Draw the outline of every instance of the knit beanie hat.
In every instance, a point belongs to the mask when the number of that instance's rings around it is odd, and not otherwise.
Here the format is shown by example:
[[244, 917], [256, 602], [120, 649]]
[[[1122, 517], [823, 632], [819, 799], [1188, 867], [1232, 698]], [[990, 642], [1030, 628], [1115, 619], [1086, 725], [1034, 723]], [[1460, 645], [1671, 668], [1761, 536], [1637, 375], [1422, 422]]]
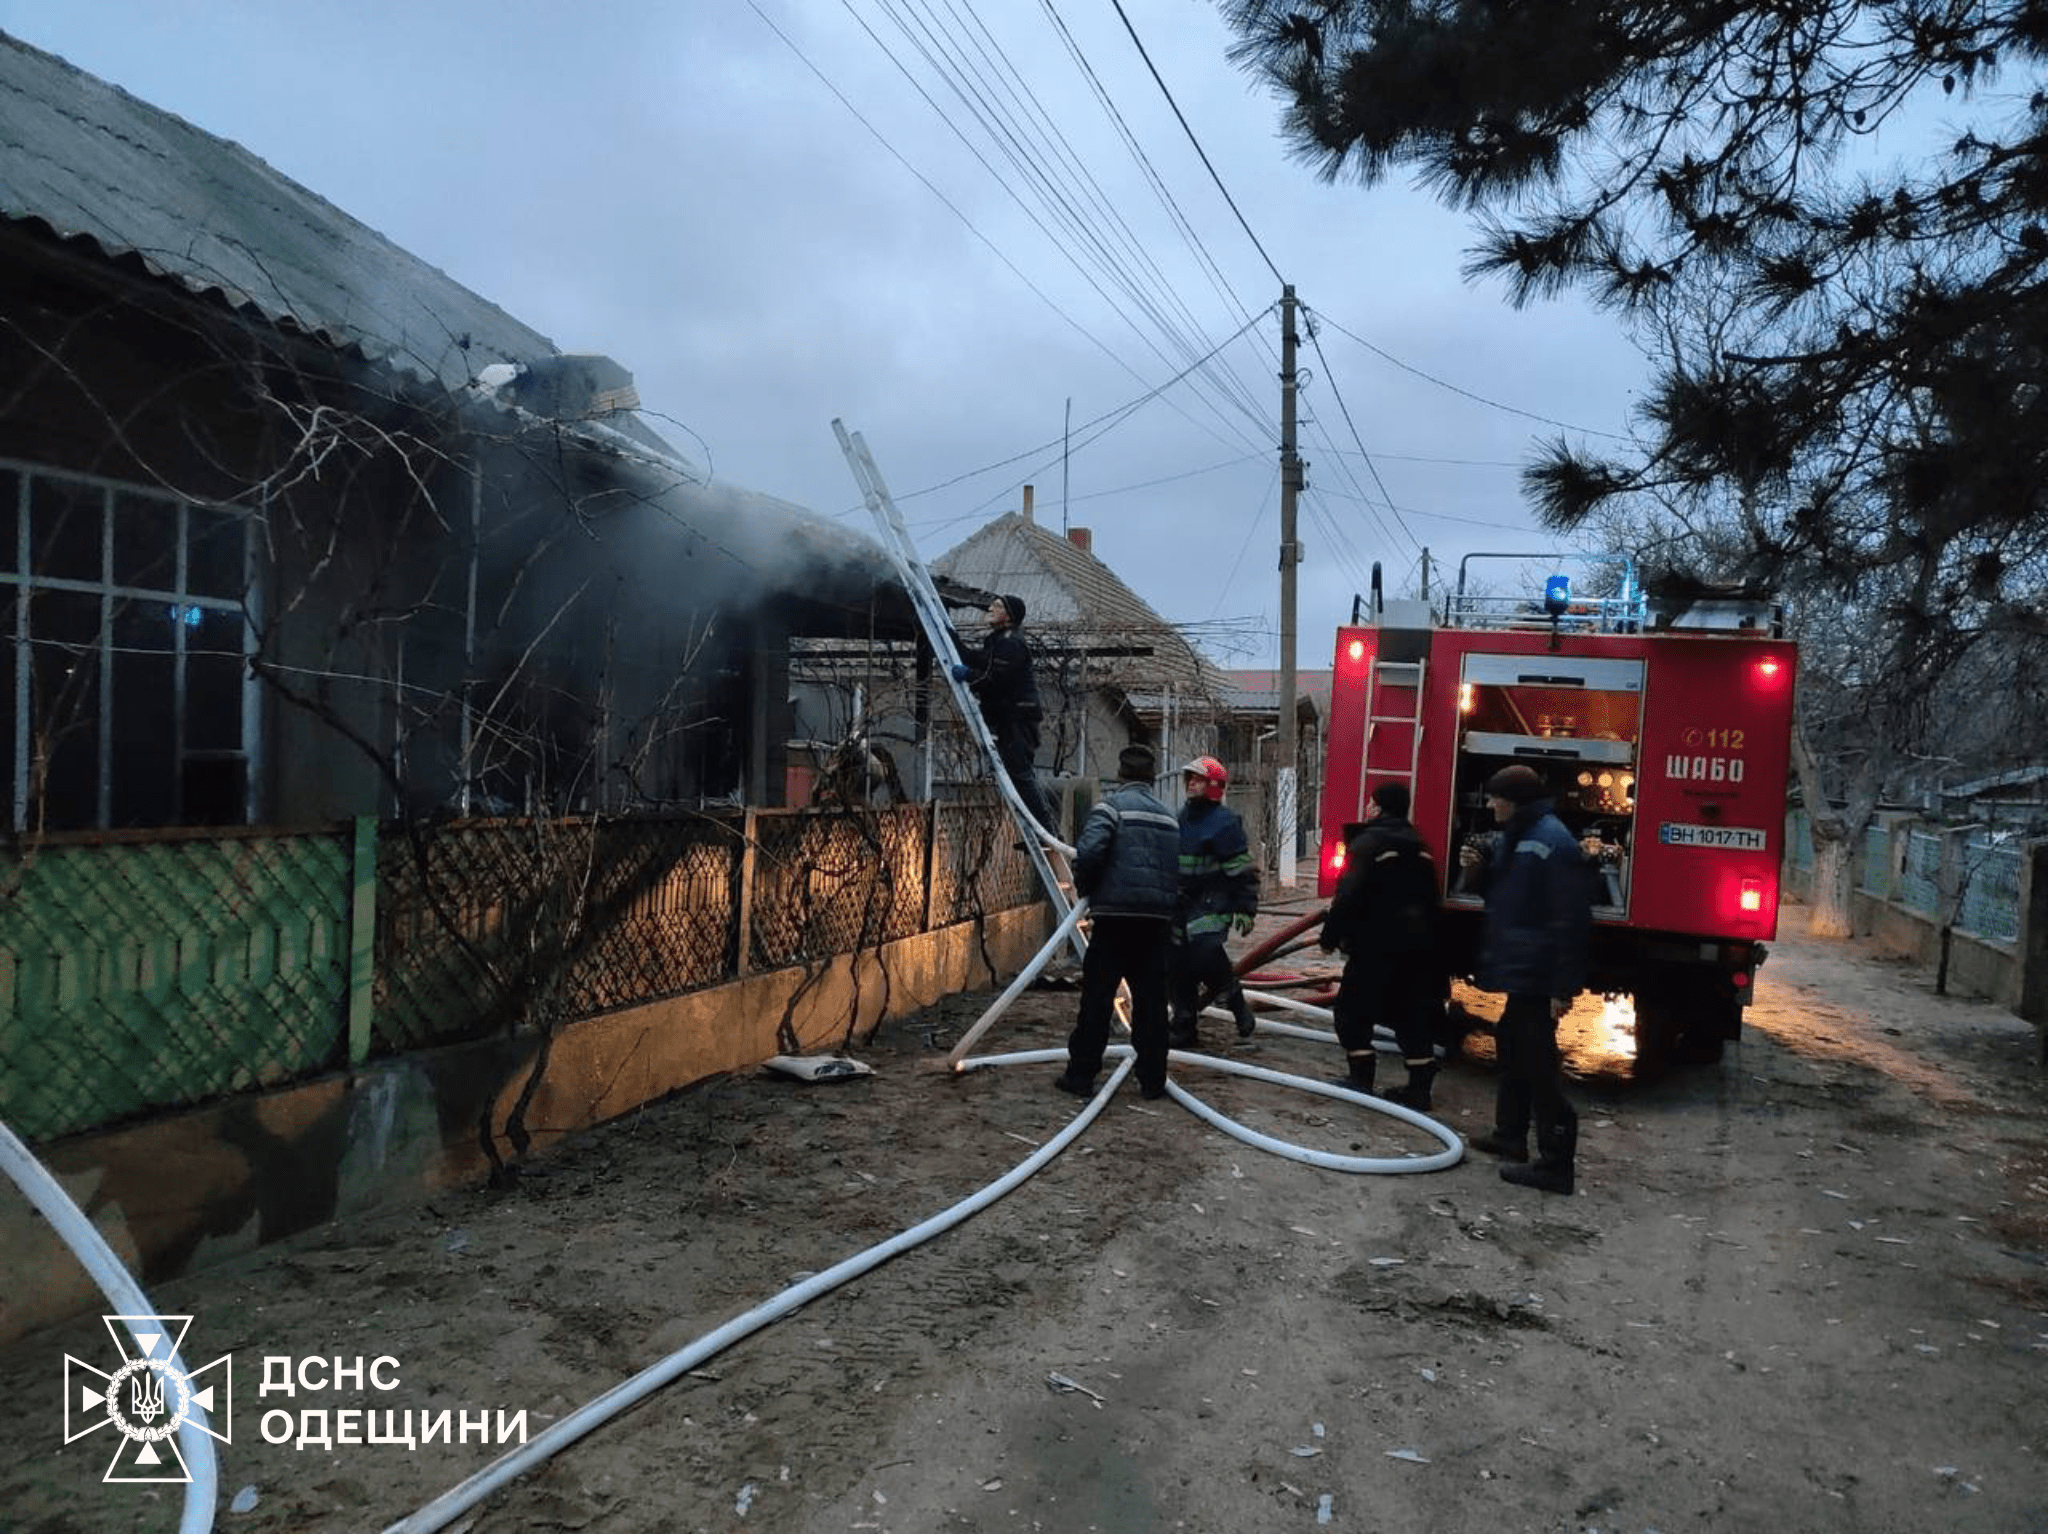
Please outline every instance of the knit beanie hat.
[[1515, 763], [1500, 769], [1485, 782], [1484, 791], [1487, 796], [1505, 799], [1518, 806], [1549, 796], [1549, 791], [1542, 779], [1531, 767], [1521, 763]]
[[1020, 626], [1024, 623], [1027, 609], [1024, 601], [1021, 597], [1011, 594], [1001, 594], [998, 599], [1003, 603], [1012, 626]]
[[1411, 794], [1407, 786], [1399, 783], [1385, 782], [1372, 789], [1370, 798], [1384, 813], [1392, 816], [1404, 818], [1408, 815], [1411, 804]]
[[1140, 744], [1128, 745], [1121, 750], [1118, 761], [1119, 778], [1125, 781], [1150, 782], [1156, 778], [1156, 758], [1151, 748]]

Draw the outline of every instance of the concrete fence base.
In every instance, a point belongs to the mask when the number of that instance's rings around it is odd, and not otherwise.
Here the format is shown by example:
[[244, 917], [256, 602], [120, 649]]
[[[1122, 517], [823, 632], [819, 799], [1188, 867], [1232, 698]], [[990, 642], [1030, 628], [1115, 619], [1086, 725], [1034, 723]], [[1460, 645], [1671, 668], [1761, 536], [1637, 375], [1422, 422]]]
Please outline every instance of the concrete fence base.
[[[479, 1179], [488, 1170], [476, 1129], [486, 1112], [500, 1126], [529, 1074], [537, 1041], [515, 1037], [450, 1046], [373, 1062], [362, 1069], [44, 1145], [38, 1152], [145, 1285], [191, 1273], [227, 1258], [381, 1203]], [[1033, 904], [808, 966], [782, 969], [570, 1024], [556, 1036], [541, 1087], [526, 1113], [538, 1155], [567, 1135], [606, 1122], [709, 1076], [749, 1068], [795, 1044], [808, 1052], [861, 1041], [886, 1018], [912, 1014], [948, 995], [1007, 981], [1036, 953], [1050, 931], [1046, 906]], [[0, 1344], [101, 1304], [83, 1270], [11, 1184], [0, 1184]]]

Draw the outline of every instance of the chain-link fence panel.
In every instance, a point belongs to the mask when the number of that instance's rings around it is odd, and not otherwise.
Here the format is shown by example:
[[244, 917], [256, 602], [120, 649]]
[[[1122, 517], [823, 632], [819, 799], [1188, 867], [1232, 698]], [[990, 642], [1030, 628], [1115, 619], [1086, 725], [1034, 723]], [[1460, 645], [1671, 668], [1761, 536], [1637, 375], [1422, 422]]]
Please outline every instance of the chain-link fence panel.
[[723, 981], [736, 973], [739, 869], [744, 840], [744, 816], [645, 817], [605, 821], [598, 826], [580, 910], [572, 912], [580, 930], [571, 946], [567, 1001], [571, 1015], [579, 1017], [646, 1002]]
[[1911, 829], [1906, 833], [1899, 893], [1900, 901], [1907, 909], [1923, 915], [1938, 916], [1942, 914], [1941, 871], [1943, 837], [1936, 833]]
[[765, 811], [756, 813], [749, 963], [756, 968], [775, 968], [857, 951], [922, 930], [924, 907], [924, 807], [909, 805], [880, 810], [837, 808], [821, 811]]
[[965, 921], [993, 912], [1031, 903], [1044, 896], [1034, 866], [1021, 846], [1018, 830], [994, 790], [977, 786], [962, 790], [962, 797], [935, 804], [931, 922], [934, 927]]
[[1791, 810], [1787, 816], [1786, 845], [1787, 860], [1796, 868], [1809, 871], [1814, 865], [1814, 855], [1809, 821], [1803, 810]]
[[1889, 896], [1891, 887], [1890, 861], [1891, 857], [1891, 838], [1888, 828], [1881, 826], [1866, 827], [1864, 835], [1864, 857], [1861, 882], [1864, 893], [1884, 898]]
[[593, 869], [595, 839], [593, 823], [575, 819], [536, 818], [387, 827], [380, 838], [373, 1052], [384, 1053], [512, 1031], [545, 1020], [537, 1013], [556, 1010], [575, 928], [572, 922]]
[[339, 1064], [344, 1056], [352, 844], [348, 831], [300, 835], [229, 832], [39, 847], [18, 856], [0, 882], [0, 1067], [0, 1119], [32, 1142], [230, 1093], [282, 1083]]
[[1981, 832], [1971, 836], [1963, 852], [1965, 885], [1958, 925], [1962, 930], [1999, 945], [2015, 945], [2019, 939], [2022, 845], [2015, 838], [1997, 843]]

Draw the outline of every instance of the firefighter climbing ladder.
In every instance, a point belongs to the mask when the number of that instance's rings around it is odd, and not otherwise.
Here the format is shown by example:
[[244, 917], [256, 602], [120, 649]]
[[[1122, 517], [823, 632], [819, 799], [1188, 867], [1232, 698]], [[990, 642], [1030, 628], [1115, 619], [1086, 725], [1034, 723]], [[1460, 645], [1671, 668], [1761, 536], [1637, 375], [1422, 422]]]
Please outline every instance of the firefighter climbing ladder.
[[951, 666], [960, 659], [941, 600], [863, 439], [835, 419], [832, 426], [888, 553], [909, 596], [971, 739], [979, 746], [1023, 844], [1051, 900], [1060, 928], [1066, 932], [1077, 960], [1085, 955], [1086, 941], [1074, 912], [1077, 903], [1069, 862], [1073, 849], [1036, 822], [1024, 805], [1001, 762], [997, 747], [979, 706], [966, 684], [953, 677]]

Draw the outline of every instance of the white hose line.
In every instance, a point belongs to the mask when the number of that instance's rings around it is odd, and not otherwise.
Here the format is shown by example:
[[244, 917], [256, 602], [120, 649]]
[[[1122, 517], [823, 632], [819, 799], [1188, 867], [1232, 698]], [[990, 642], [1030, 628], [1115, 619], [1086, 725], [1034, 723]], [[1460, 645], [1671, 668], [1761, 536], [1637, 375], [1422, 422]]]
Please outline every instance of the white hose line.
[[948, 1065], [955, 1070], [959, 1070], [969, 1048], [1041, 973], [1053, 956], [1074, 931], [1086, 913], [1088, 901], [1084, 898], [1078, 899], [1043, 947], [959, 1040], [948, 1055]]
[[1169, 1059], [1272, 1084], [1304, 1090], [1369, 1108], [1428, 1132], [1446, 1147], [1433, 1155], [1390, 1158], [1354, 1157], [1300, 1146], [1265, 1135], [1223, 1115], [1168, 1077], [1168, 1094], [1213, 1127], [1245, 1143], [1304, 1164], [1339, 1172], [1371, 1174], [1407, 1174], [1444, 1170], [1459, 1163], [1465, 1154], [1462, 1138], [1437, 1121], [1405, 1106], [1331, 1083], [1256, 1066], [1247, 1062], [1173, 1050]]
[[[53, 1176], [5, 1124], [0, 1124], [0, 1166], [81, 1262], [132, 1336], [139, 1321], [156, 1314], [150, 1301], [105, 1240]], [[202, 1425], [208, 1414], [188, 1397], [186, 1416], [180, 1421], [176, 1435], [189, 1475], [179, 1527], [180, 1534], [210, 1534], [218, 1496], [218, 1472], [212, 1437]], [[174, 1347], [167, 1363], [183, 1379], [186, 1375], [184, 1362]]]
[[1256, 994], [1260, 1000], [1282, 1010], [1313, 1017], [1334, 1025], [1334, 1015], [1331, 1009], [1275, 992], [1264, 991], [1246, 987], [1247, 997]]
[[[945, 1211], [783, 1291], [611, 1389], [386, 1530], [383, 1534], [433, 1534], [526, 1472], [731, 1345], [837, 1287], [958, 1224], [1016, 1188], [1067, 1147], [1098, 1116], [1135, 1067], [1135, 1049], [1129, 1044], [1108, 1045], [1104, 1058], [1119, 1061], [1103, 1085], [1066, 1126], [1003, 1177]], [[1175, 1050], [1168, 1058], [1349, 1101], [1384, 1113], [1434, 1134], [1447, 1148], [1429, 1157], [1361, 1158], [1322, 1152], [1280, 1141], [1230, 1120], [1168, 1079], [1168, 1094], [1207, 1122], [1243, 1142], [1312, 1166], [1352, 1173], [1403, 1174], [1442, 1170], [1463, 1159], [1463, 1141], [1445, 1126], [1405, 1107], [1329, 1084], [1233, 1061]], [[1059, 946], [1069, 924], [1078, 923], [1085, 902], [1077, 906], [1035, 959], [960, 1042], [950, 1058], [955, 1073], [1012, 1064], [1052, 1063], [1070, 1058], [1063, 1047], [964, 1058], [961, 1051], [1017, 997]], [[1282, 1024], [1263, 1025], [1321, 1040], [1330, 1037]]]
[[[1329, 1170], [1365, 1174], [1404, 1174], [1442, 1170], [1459, 1163], [1465, 1154], [1462, 1138], [1439, 1122], [1402, 1105], [1327, 1082], [1198, 1052], [1171, 1050], [1169, 1060], [1281, 1086], [1299, 1088], [1377, 1111], [1432, 1134], [1445, 1148], [1427, 1157], [1365, 1158], [1318, 1151], [1276, 1139], [1231, 1120], [1168, 1078], [1168, 1094], [1210, 1125], [1239, 1140], [1291, 1160]], [[1069, 1057], [1064, 1047], [971, 1057], [961, 1066], [963, 1071], [999, 1066], [1064, 1061]], [[1122, 1057], [1126, 1062], [1096, 1096], [1090, 1108], [1100, 1105], [1121, 1081], [1135, 1055], [1132, 1045], [1114, 1044], [1105, 1051], [1105, 1058]]]
[[[1321, 1030], [1262, 1018], [1257, 1021], [1257, 1031], [1334, 1045], [1340, 1042], [1333, 1030]], [[1400, 1053], [1391, 1031], [1383, 1025], [1374, 1025], [1374, 1045], [1377, 1050], [1387, 1053]], [[1211, 1007], [1203, 1011], [1203, 1016], [1234, 1022], [1234, 1015], [1221, 1008]], [[1326, 1009], [1312, 1008], [1308, 1004], [1289, 1001], [1288, 1005], [1327, 1015]], [[1254, 994], [1247, 989], [1247, 996]]]
[[[1066, 1148], [1101, 1112], [1133, 1066], [1127, 1060], [1118, 1066], [1103, 1089], [1061, 1130], [1007, 1174], [962, 1201], [883, 1242], [806, 1279], [712, 1331], [583, 1406], [398, 1523], [389, 1526], [383, 1534], [431, 1534], [535, 1466], [728, 1347], [826, 1293], [956, 1225], [1008, 1194]], [[1029, 1052], [1031, 1059], [1066, 1055], [1062, 1050]]]

